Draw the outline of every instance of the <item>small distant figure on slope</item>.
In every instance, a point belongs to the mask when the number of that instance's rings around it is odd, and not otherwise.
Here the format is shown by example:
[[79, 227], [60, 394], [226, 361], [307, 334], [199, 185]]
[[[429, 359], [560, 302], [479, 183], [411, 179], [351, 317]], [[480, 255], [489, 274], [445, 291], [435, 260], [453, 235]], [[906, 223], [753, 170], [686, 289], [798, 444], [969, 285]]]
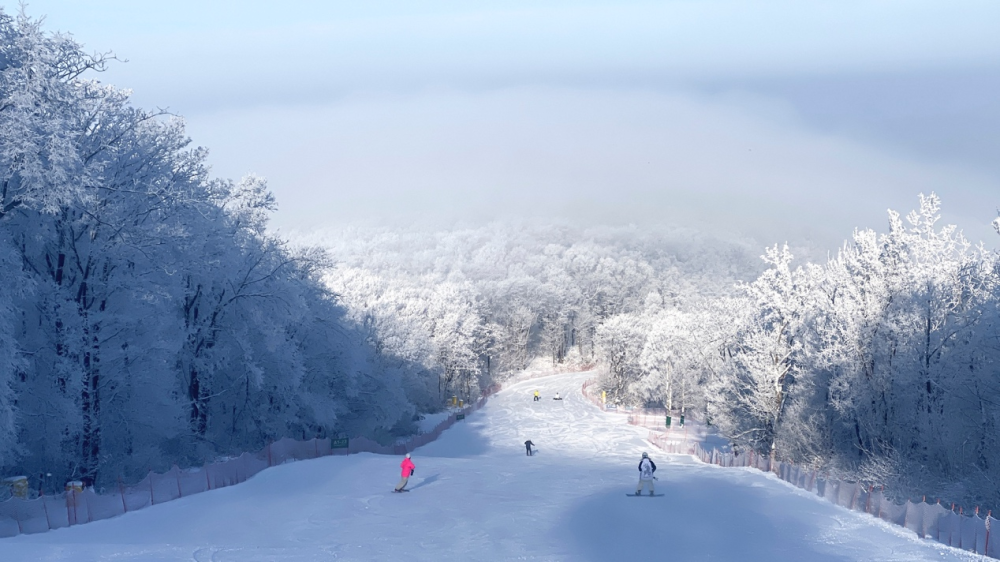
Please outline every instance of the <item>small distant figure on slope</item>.
[[654, 486], [653, 482], [656, 469], [655, 463], [651, 460], [646, 452], [643, 452], [638, 468], [640, 473], [640, 477], [636, 492], [636, 496], [641, 495], [644, 488], [648, 485], [650, 496], [654, 495]]
[[562, 399], [557, 391], [554, 396], [553, 400], [562, 400]]
[[532, 441], [528, 440], [523, 443], [526, 447], [526, 455], [528, 456], [532, 456], [533, 454], [532, 448], [534, 445]]
[[539, 401], [540, 399], [540, 394], [538, 390], [535, 390], [534, 392], [534, 396], [533, 401]]
[[394, 492], [405, 492], [405, 486], [407, 485], [409, 477], [415, 472], [415, 466], [411, 460], [411, 454], [407, 453], [404, 459], [401, 463], [401, 480], [395, 487]]

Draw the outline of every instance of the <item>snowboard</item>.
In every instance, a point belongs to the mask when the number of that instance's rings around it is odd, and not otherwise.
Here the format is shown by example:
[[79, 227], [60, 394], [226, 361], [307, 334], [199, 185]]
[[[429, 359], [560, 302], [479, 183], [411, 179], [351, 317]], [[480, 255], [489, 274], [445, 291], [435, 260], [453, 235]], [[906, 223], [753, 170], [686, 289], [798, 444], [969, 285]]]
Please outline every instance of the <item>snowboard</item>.
[[652, 494], [654, 495], [650, 496], [647, 494], [630, 494], [626, 493], [625, 495], [631, 497], [645, 496], [652, 497], [660, 497], [664, 495], [665, 494], [660, 493]]
[[394, 488], [393, 493], [398, 493], [409, 492], [411, 491], [406, 489], [396, 490]]

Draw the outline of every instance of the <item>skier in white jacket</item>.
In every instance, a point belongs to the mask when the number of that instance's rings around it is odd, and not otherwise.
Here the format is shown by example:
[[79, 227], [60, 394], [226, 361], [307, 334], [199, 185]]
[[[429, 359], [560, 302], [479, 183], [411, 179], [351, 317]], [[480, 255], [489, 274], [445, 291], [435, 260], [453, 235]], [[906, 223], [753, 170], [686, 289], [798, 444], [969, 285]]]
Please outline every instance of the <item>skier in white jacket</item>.
[[640, 461], [638, 469], [640, 473], [640, 478], [637, 486], [636, 495], [640, 495], [644, 488], [648, 485], [650, 496], [654, 495], [654, 486], [653, 482], [656, 469], [655, 463], [651, 460], [646, 452], [643, 452], [641, 461]]

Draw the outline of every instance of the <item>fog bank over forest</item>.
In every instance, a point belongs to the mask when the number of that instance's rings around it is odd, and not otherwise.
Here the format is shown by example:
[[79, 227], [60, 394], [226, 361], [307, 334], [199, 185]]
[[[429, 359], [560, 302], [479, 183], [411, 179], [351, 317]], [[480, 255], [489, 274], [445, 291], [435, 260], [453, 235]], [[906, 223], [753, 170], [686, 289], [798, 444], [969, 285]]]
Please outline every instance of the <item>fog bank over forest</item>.
[[[220, 131], [249, 140], [238, 167], [230, 166], [226, 146], [212, 149], [218, 167], [240, 173], [247, 169], [246, 154], [252, 155], [254, 171], [269, 170], [280, 203], [274, 227], [286, 235], [361, 221], [388, 225], [420, 223], [446, 228], [453, 224], [482, 224], [497, 220], [553, 221], [572, 225], [669, 226], [695, 229], [713, 237], [754, 240], [758, 247], [787, 242], [818, 259], [839, 248], [855, 227], [886, 230], [886, 209], [911, 206], [914, 194], [936, 192], [946, 197], [945, 220], [962, 226], [972, 239], [995, 245], [989, 225], [997, 182], [993, 175], [949, 161], [913, 157], [870, 141], [808, 130], [803, 117], [785, 103], [743, 91], [707, 95], [686, 91], [577, 90], [565, 88], [526, 86], [492, 91], [439, 91], [347, 97], [331, 105], [255, 109], [253, 120], [238, 112], [221, 112], [199, 119], [195, 133], [218, 146]], [[290, 140], [273, 150], [260, 151], [273, 136]], [[301, 123], [309, 123], [316, 129], [303, 138]]]
[[910, 208], [915, 194], [936, 192], [944, 199], [943, 220], [960, 226], [971, 240], [997, 247], [989, 227], [999, 186], [1000, 107], [991, 93], [1000, 88], [1000, 41], [991, 22], [1000, 20], [1000, 5], [984, 0], [945, 5], [931, 1], [819, 4], [766, 0], [751, 5], [734, 0], [645, 2], [626, 0], [458, 3], [447, 0], [350, 4], [288, 0], [280, 11], [262, 0], [234, 3], [179, 0], [163, 5], [106, 0], [33, 0], [28, 12], [45, 16], [47, 29], [68, 31], [90, 51], [112, 51], [131, 62], [110, 65], [97, 79], [130, 89], [138, 107], [165, 107], [184, 118], [193, 143], [211, 149], [207, 163], [216, 176], [238, 178], [252, 172], [267, 179], [279, 204], [267, 227], [282, 234], [371, 220], [403, 225], [422, 220], [443, 224], [531, 218], [581, 225], [667, 225], [694, 228], [711, 235], [755, 240], [758, 247], [788, 242], [800, 257], [824, 258], [838, 249], [856, 227], [886, 231], [885, 210]]

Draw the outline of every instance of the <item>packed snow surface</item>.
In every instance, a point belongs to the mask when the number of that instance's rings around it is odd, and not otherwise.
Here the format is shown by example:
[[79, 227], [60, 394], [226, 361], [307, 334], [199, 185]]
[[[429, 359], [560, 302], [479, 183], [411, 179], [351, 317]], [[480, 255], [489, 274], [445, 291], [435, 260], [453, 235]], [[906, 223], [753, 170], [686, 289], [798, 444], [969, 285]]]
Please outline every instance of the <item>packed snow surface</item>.
[[[976, 556], [918, 538], [911, 532], [838, 507], [756, 470], [711, 467], [686, 456], [667, 456], [645, 443], [646, 430], [626, 425], [625, 416], [601, 412], [582, 397], [580, 387], [589, 374], [558, 375], [520, 383], [506, 389], [435, 442], [413, 452], [416, 472], [405, 495], [390, 492], [399, 478], [400, 457], [362, 454], [291, 463], [267, 470], [243, 484], [187, 497], [112, 519], [45, 533], [0, 540], [0, 561], [170, 561], [489, 560], [603, 561], [607, 560], [864, 561], [979, 560]], [[658, 465], [656, 491], [664, 497], [625, 497], [636, 489], [639, 457], [646, 450]], [[522, 443], [529, 438], [538, 446], [537, 456], [527, 457]], [[542, 401], [532, 401], [533, 390], [541, 390]], [[558, 391], [564, 400], [551, 400]]]

